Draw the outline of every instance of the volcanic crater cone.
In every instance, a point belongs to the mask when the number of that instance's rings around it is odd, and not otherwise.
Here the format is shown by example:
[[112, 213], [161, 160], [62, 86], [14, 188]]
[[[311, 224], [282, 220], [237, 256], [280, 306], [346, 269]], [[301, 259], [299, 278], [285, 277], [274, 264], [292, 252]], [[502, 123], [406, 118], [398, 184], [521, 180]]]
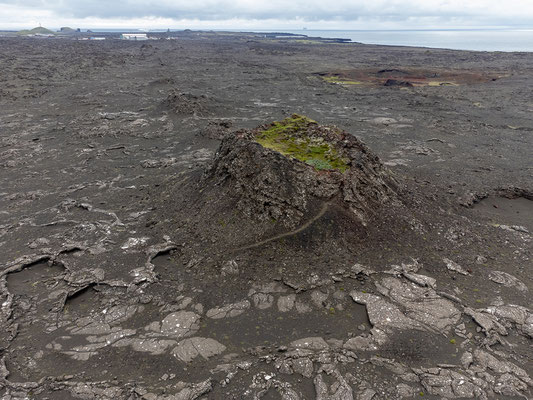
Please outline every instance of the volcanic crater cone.
[[255, 220], [279, 222], [288, 227], [294, 227], [331, 206], [345, 211], [344, 217], [352, 217], [364, 225], [387, 204], [391, 206], [400, 204], [397, 193], [398, 183], [377, 157], [366, 145], [352, 135], [333, 126], [324, 126], [304, 116], [295, 114], [283, 120], [251, 130], [244, 130], [224, 138], [211, 165], [204, 176], [204, 185], [214, 182], [225, 189], [229, 195], [236, 198], [238, 209]]

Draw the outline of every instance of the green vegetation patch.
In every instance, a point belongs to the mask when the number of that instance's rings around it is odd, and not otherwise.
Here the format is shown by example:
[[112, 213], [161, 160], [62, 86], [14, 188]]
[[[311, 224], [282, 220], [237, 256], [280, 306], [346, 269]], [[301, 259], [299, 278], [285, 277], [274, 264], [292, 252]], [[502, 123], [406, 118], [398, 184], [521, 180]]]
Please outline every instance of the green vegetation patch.
[[344, 79], [338, 76], [326, 76], [322, 78], [329, 83], [352, 85], [356, 85], [363, 84], [361, 83], [363, 82], [346, 79]]
[[28, 35], [42, 34], [51, 35], [55, 35], [55, 33], [54, 32], [43, 27], [37, 27], [30, 30], [22, 30], [17, 32], [17, 35], [23, 35], [21, 36]]
[[318, 170], [336, 170], [343, 172], [348, 169], [347, 160], [342, 158], [334, 146], [323, 138], [312, 134], [312, 127], [317, 125], [316, 122], [304, 116], [295, 114], [279, 122], [275, 122], [266, 129], [256, 135], [255, 140], [264, 147], [274, 150], [286, 156], [302, 161]]

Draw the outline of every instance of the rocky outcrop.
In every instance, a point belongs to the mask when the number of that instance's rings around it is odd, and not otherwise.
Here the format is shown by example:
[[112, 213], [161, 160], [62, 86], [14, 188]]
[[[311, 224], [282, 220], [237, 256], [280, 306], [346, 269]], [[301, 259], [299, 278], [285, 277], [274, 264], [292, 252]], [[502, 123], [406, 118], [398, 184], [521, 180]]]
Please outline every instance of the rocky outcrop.
[[226, 187], [237, 199], [237, 206], [244, 213], [264, 221], [274, 220], [293, 227], [309, 212], [318, 209], [323, 202], [335, 201], [347, 208], [364, 223], [372, 215], [385, 203], [395, 201], [397, 183], [375, 154], [363, 143], [352, 135], [333, 126], [323, 126], [305, 117], [296, 114], [282, 121], [262, 126], [252, 130], [243, 130], [225, 138], [218, 149], [213, 163], [207, 171], [204, 180]]
[[208, 99], [206, 95], [197, 96], [190, 93], [183, 93], [176, 90], [171, 90], [168, 94], [166, 99], [162, 103], [163, 107], [178, 115], [187, 116], [205, 116], [209, 114]]

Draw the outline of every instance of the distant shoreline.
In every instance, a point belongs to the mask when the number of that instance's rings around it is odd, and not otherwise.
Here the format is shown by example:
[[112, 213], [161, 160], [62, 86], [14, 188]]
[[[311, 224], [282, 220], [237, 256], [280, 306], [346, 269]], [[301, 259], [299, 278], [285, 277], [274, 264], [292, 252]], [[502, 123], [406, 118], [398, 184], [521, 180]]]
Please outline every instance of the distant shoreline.
[[[425, 29], [403, 30], [315, 30], [309, 29], [287, 30], [220, 30], [158, 29], [151, 30], [129, 29], [83, 29], [76, 35], [85, 36], [93, 34], [98, 35], [118, 35], [124, 33], [145, 33], [157, 36], [168, 34], [181, 35], [186, 33], [197, 34], [206, 33], [255, 35], [280, 36], [290, 39], [299, 36], [303, 40], [313, 40], [328, 43], [357, 43], [373, 45], [412, 47], [450, 50], [504, 52], [533, 52], [533, 29], [522, 28], [518, 29], [451, 29], [433, 30]], [[7, 36], [16, 35], [18, 31], [6, 30], [0, 31], [0, 35]], [[67, 34], [57, 32], [58, 36], [70, 36]]]

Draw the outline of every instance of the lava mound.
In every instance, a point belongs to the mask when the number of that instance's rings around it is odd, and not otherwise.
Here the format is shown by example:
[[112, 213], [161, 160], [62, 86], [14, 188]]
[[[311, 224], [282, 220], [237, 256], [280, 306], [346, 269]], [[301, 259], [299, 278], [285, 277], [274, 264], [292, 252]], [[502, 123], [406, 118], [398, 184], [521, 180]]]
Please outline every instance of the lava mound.
[[198, 116], [202, 117], [210, 114], [209, 110], [208, 99], [206, 95], [198, 96], [188, 93], [182, 93], [177, 90], [173, 90], [168, 93], [167, 98], [162, 103], [163, 108], [170, 110], [178, 115], [191, 116]]
[[216, 186], [225, 188], [228, 194], [237, 199], [237, 207], [251, 217], [264, 221], [275, 221], [287, 226], [294, 226], [330, 205], [339, 206], [364, 224], [386, 204], [398, 203], [397, 189], [398, 185], [391, 173], [368, 147], [354, 136], [334, 126], [323, 126], [306, 117], [295, 114], [281, 121], [259, 127], [253, 130], [243, 130], [224, 138], [211, 165], [204, 176], [204, 183], [210, 185], [215, 182]]

